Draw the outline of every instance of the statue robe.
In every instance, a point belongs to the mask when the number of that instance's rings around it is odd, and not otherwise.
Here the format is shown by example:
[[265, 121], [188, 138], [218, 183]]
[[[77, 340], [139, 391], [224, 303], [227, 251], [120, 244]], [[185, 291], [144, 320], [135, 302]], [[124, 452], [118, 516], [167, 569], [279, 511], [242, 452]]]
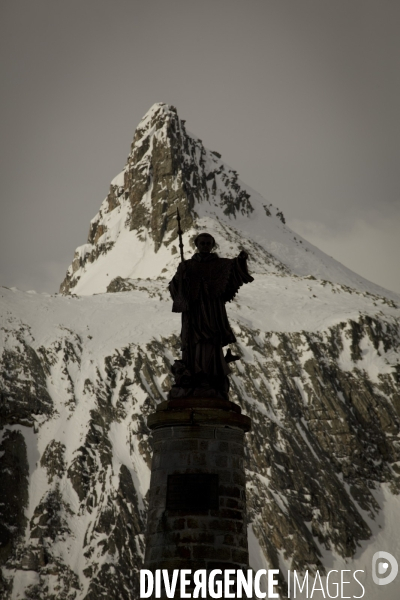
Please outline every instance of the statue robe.
[[192, 375], [203, 377], [211, 387], [227, 395], [229, 384], [227, 377], [230, 370], [224, 358], [222, 348], [228, 344], [237, 341], [228, 321], [225, 304], [233, 299], [241, 285], [253, 281], [247, 269], [246, 259], [238, 258], [231, 259], [221, 258], [215, 253], [195, 253], [192, 258], [181, 263], [169, 286], [173, 302], [173, 312], [182, 312], [182, 360]]

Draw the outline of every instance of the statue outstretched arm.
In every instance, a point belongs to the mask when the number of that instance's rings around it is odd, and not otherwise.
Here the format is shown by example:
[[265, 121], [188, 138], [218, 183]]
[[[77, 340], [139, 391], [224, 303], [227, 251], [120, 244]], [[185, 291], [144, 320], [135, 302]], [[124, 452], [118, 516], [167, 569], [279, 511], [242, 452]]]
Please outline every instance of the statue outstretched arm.
[[247, 265], [248, 253], [243, 249], [236, 258], [232, 259], [232, 266], [228, 282], [223, 295], [224, 302], [228, 302], [232, 300], [240, 288], [244, 284], [250, 283], [255, 280], [248, 271]]

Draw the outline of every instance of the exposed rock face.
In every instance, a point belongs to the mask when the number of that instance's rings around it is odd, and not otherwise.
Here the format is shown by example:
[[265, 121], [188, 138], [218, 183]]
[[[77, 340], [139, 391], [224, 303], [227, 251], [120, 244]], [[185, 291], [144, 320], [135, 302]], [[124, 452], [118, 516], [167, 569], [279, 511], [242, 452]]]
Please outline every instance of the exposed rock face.
[[3, 564], [11, 556], [15, 546], [24, 534], [26, 523], [25, 511], [28, 501], [28, 478], [29, 474], [26, 445], [23, 435], [17, 430], [5, 430], [0, 447], [0, 452], [2, 456], [1, 469], [0, 505], [2, 509], [2, 518], [0, 524], [0, 560]]
[[[132, 399], [127, 387], [121, 386], [115, 407], [111, 400], [122, 365], [129, 366], [136, 358], [127, 348], [123, 353], [105, 357], [104, 375], [96, 371], [93, 379], [85, 376], [81, 393], [77, 392], [73, 383], [81, 367], [82, 345], [79, 337], [68, 330], [48, 348], [42, 346], [39, 353], [25, 343], [20, 357], [25, 379], [37, 384], [30, 392], [15, 402], [8, 401], [7, 421], [2, 423], [0, 452], [4, 453], [1, 466], [0, 513], [0, 560], [7, 568], [0, 583], [1, 597], [5, 598], [13, 592], [7, 569], [15, 569], [14, 590], [19, 589], [25, 573], [30, 573], [24, 597], [43, 599], [100, 598], [106, 589], [110, 598], [138, 598], [138, 579], [135, 575], [142, 562], [144, 525], [146, 503], [141, 492], [136, 490], [129, 465], [115, 463], [109, 429], [121, 421], [129, 423], [131, 444], [127, 449], [128, 456], [136, 446], [149, 462], [149, 454], [146, 439], [140, 441], [132, 417]], [[73, 451], [57, 438], [60, 432], [54, 434], [46, 445], [42, 444], [50, 437], [43, 431], [57, 422], [64, 429], [73, 417], [84, 432], [82, 442]], [[30, 444], [31, 461], [37, 453], [39, 460], [35, 466], [40, 478], [29, 487], [28, 478], [27, 445], [25, 438]], [[44, 372], [44, 380], [55, 395], [55, 412], [48, 411], [48, 403], [41, 402]], [[4, 351], [1, 364], [4, 373], [14, 366], [12, 352]], [[83, 423], [76, 411], [85, 410], [85, 394], [95, 400]], [[9, 328], [6, 343], [12, 342], [13, 332]], [[53, 386], [57, 379], [61, 385], [56, 392]], [[41, 456], [33, 447], [43, 447]], [[78, 554], [81, 558], [78, 569], [75, 561]], [[133, 381], [126, 378], [125, 385], [129, 386]], [[27, 421], [26, 414], [31, 415], [31, 422]], [[80, 398], [84, 401], [79, 410]]]
[[53, 409], [53, 402], [47, 390], [45, 368], [42, 364], [38, 355], [32, 347], [26, 343], [23, 337], [24, 333], [20, 331], [15, 345], [12, 349], [4, 350], [2, 366], [0, 372], [3, 383], [1, 392], [0, 422], [4, 424], [12, 424], [16, 422], [28, 426], [32, 426], [34, 422], [34, 415], [41, 414], [49, 416]]
[[180, 260], [177, 232], [176, 209], [181, 214], [185, 259], [195, 250], [194, 237], [205, 228], [215, 237], [217, 244], [216, 251], [229, 258], [237, 256], [244, 247], [250, 256], [250, 268], [253, 272], [316, 277], [382, 295], [389, 293], [361, 278], [314, 247], [295, 233], [286, 225], [283, 213], [239, 179], [238, 173], [224, 162], [219, 153], [205, 148], [201, 140], [186, 130], [185, 122], [180, 119], [174, 107], [160, 103], [153, 106], [138, 125], [124, 169], [111, 183], [109, 192], [96, 216], [91, 221], [87, 243], [76, 249], [73, 261], [60, 288], [60, 293], [86, 295], [115, 291], [112, 283], [118, 278], [120, 289], [122, 280], [172, 278]]
[[[87, 244], [76, 251], [74, 259], [60, 288], [60, 292], [65, 294], [71, 292], [77, 284], [88, 263], [93, 263], [103, 254], [107, 254], [118, 240], [121, 228], [125, 228], [136, 233], [137, 240], [143, 243], [148, 239], [152, 241], [154, 252], [158, 252], [163, 242], [169, 249], [177, 237], [176, 208], [180, 211], [183, 231], [188, 232], [196, 229], [196, 204], [217, 203], [226, 216], [248, 215], [253, 211], [249, 192], [239, 183], [237, 172], [225, 166], [220, 159], [220, 154], [206, 150], [200, 140], [186, 132], [185, 122], [178, 117], [175, 107], [157, 103], [145, 116], [136, 130], [124, 171], [111, 184], [109, 193], [98, 214], [91, 222]], [[110, 214], [120, 211], [121, 216], [118, 231], [114, 231], [115, 216]], [[176, 254], [176, 244], [172, 250]], [[281, 265], [270, 257], [271, 261]]]
[[[271, 562], [278, 567], [277, 550], [292, 558], [292, 568], [304, 568], [305, 563], [323, 567], [318, 546], [335, 551], [344, 557], [351, 557], [355, 552], [359, 542], [370, 537], [371, 532], [361, 513], [360, 509], [373, 518], [379, 508], [372, 492], [379, 482], [390, 482], [394, 494], [400, 491], [400, 479], [395, 468], [399, 455], [398, 367], [389, 375], [380, 374], [376, 382], [372, 382], [364, 370], [357, 368], [361, 341], [376, 349], [383, 349], [382, 322], [368, 317], [355, 322], [341, 323], [325, 332], [315, 333], [277, 334], [273, 344], [268, 334], [262, 344], [252, 331], [244, 331], [245, 349], [239, 342], [238, 351], [252, 352], [253, 360], [245, 363], [240, 378], [235, 379], [237, 395], [244, 400], [247, 412], [258, 424], [249, 436], [249, 459], [250, 483], [258, 491], [253, 496], [253, 517], [261, 543]], [[340, 364], [345, 348], [353, 353], [354, 369], [345, 372]], [[270, 399], [268, 417], [250, 405], [255, 398], [262, 405], [266, 398]], [[394, 342], [398, 353], [398, 327], [389, 327], [391, 342], [387, 340], [386, 353]], [[276, 500], [277, 495], [281, 497], [281, 506]]]
[[[108, 314], [123, 310], [133, 340], [144, 309], [149, 304], [169, 318], [170, 305], [160, 282], [138, 282], [131, 292], [89, 298], [77, 311], [79, 300], [58, 298], [66, 305], [57, 309], [70, 324], [49, 337], [25, 343], [21, 363], [30, 365], [24, 376], [29, 380], [44, 372], [47, 387], [51, 392], [53, 410], [28, 394], [22, 410], [19, 402], [10, 403], [11, 411], [2, 430], [1, 451], [5, 452], [2, 463], [7, 484], [1, 491], [2, 528], [0, 556], [3, 563], [3, 598], [11, 598], [11, 590], [23, 587], [26, 597], [40, 599], [67, 598], [85, 600], [103, 597], [137, 599], [138, 571], [142, 563], [150, 458], [149, 432], [145, 421], [171, 385], [169, 367], [179, 352], [179, 341], [174, 334], [160, 340], [157, 330], [149, 329], [148, 342], [119, 345], [119, 325], [111, 353], [97, 337], [95, 324], [91, 323], [85, 342], [83, 333], [95, 306]], [[321, 549], [351, 559], [360, 543], [371, 536], [370, 525], [382, 509], [373, 495], [385, 481], [396, 495], [400, 487], [399, 458], [400, 397], [399, 392], [400, 327], [395, 308], [380, 309], [380, 314], [363, 314], [317, 331], [265, 331], [251, 327], [233, 314], [231, 318], [238, 341], [233, 350], [243, 358], [233, 368], [231, 396], [253, 420], [253, 430], [246, 436], [248, 517], [270, 568], [279, 567], [283, 558], [292, 569], [325, 569]], [[19, 324], [8, 328], [6, 350], [20, 334]], [[327, 294], [326, 288], [315, 281], [311, 290]], [[3, 352], [1, 365], [5, 373], [10, 352]], [[27, 427], [26, 415], [32, 406], [36, 411]], [[132, 294], [141, 299], [132, 313]], [[27, 453], [33, 469], [29, 485]], [[53, 298], [37, 300], [53, 307]], [[34, 353], [41, 365], [28, 360]], [[35, 393], [41, 398], [43, 389], [37, 385]], [[369, 313], [377, 309], [371, 300]], [[295, 285], [311, 285], [306, 280]]]

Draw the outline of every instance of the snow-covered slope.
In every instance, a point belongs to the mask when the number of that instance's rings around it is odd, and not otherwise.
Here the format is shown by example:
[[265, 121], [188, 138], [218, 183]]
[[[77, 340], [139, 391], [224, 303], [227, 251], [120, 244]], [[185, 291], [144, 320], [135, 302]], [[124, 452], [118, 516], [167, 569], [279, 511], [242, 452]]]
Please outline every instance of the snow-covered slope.
[[[0, 448], [6, 458], [3, 463], [2, 522], [12, 535], [2, 547], [4, 598], [32, 598], [137, 598], [137, 571], [141, 564], [150, 460], [146, 417], [164, 397], [169, 384], [169, 366], [178, 353], [179, 315], [171, 315], [171, 304], [163, 281], [137, 281], [135, 290], [85, 297], [46, 296], [1, 288], [1, 324], [2, 428]], [[229, 307], [229, 316], [239, 341], [235, 350], [243, 357], [232, 376], [232, 396], [253, 419], [253, 431], [248, 436], [248, 498], [252, 560], [283, 569], [342, 565], [350, 569], [379, 548], [397, 552], [392, 516], [398, 503], [399, 419], [400, 399], [398, 391], [400, 344], [399, 307], [383, 299], [312, 279], [261, 275]]]
[[176, 207], [183, 217], [184, 245], [188, 257], [193, 251], [193, 239], [200, 230], [207, 230], [216, 238], [221, 254], [228, 257], [236, 255], [243, 246], [250, 252], [250, 266], [253, 272], [307, 275], [375, 293], [392, 297], [391, 293], [362, 278], [316, 248], [289, 228], [282, 213], [239, 179], [237, 172], [225, 164], [217, 152], [207, 150], [200, 139], [186, 131], [185, 122], [179, 118], [174, 107], [159, 103], [154, 105], [144, 117], [137, 128], [125, 168], [111, 183], [109, 194], [102, 204], [99, 212], [91, 221], [88, 243], [76, 249], [74, 259], [61, 286], [61, 293], [91, 294], [104, 292], [115, 277], [130, 278], [170, 279], [176, 270], [179, 260], [176, 219]]
[[233, 365], [232, 397], [253, 420], [253, 430], [247, 436], [247, 491], [251, 564], [255, 568], [280, 568], [284, 578], [287, 569], [363, 569], [368, 600], [396, 600], [400, 585], [377, 586], [371, 580], [371, 556], [382, 549], [399, 557], [400, 423], [400, 297], [368, 283], [288, 230], [280, 213], [241, 182], [216, 154], [205, 150], [199, 139], [188, 135], [174, 108], [156, 104], [138, 127], [124, 174], [117, 178], [90, 229], [89, 243], [79, 249], [62, 285], [63, 294], [51, 296], [0, 288], [0, 481], [0, 598], [60, 600], [137, 599], [151, 459], [146, 417], [164, 397], [170, 384], [170, 365], [179, 354], [180, 315], [173, 314], [166, 285], [178, 262], [176, 224], [173, 215], [177, 205], [182, 215], [187, 254], [192, 253], [192, 236], [204, 228], [216, 236], [221, 256], [234, 256], [242, 246], [249, 249], [255, 282], [242, 288], [227, 310], [238, 340], [233, 350], [242, 360]]

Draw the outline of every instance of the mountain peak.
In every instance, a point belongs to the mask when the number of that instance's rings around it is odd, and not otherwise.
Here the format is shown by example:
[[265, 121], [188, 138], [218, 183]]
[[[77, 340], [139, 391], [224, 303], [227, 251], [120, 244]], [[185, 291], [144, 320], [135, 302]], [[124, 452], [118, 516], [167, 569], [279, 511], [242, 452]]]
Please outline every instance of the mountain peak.
[[[135, 135], [138, 139], [144, 135], [150, 129], [158, 124], [162, 123], [169, 119], [175, 119], [179, 118], [177, 114], [177, 109], [173, 106], [160, 102], [152, 105], [150, 109], [146, 113], [141, 120], [136, 130]], [[134, 142], [136, 141], [134, 138]]]
[[289, 228], [281, 211], [240, 180], [236, 171], [223, 162], [220, 153], [206, 149], [200, 139], [186, 130], [185, 121], [180, 118], [175, 107], [164, 103], [156, 103], [145, 114], [135, 132], [126, 164], [122, 172], [112, 180], [109, 192], [96, 216], [91, 221], [87, 243], [76, 249], [73, 261], [60, 288], [60, 293], [87, 295], [121, 289], [122, 281], [129, 279], [145, 279], [172, 278], [180, 259], [179, 254], [176, 209], [180, 211], [185, 255], [187, 259], [195, 249], [193, 241], [200, 230], [207, 230], [216, 238], [217, 250], [227, 257], [235, 257], [244, 247], [250, 255], [249, 268], [254, 273], [276, 273], [287, 275], [311, 276], [381, 295], [387, 295], [386, 291], [360, 277], [304, 240]]
[[[162, 103], [156, 103], [146, 113], [136, 129], [125, 168], [111, 183], [109, 192], [98, 213], [91, 222], [87, 243], [76, 250], [74, 259], [60, 288], [61, 293], [68, 293], [73, 289], [79, 293], [86, 293], [78, 283], [82, 276], [86, 281], [94, 277], [93, 263], [99, 264], [99, 259], [109, 253], [130, 231], [132, 256], [129, 260], [131, 267], [137, 265], [136, 256], [145, 253], [158, 254], [162, 246], [169, 247], [177, 238], [176, 208], [180, 211], [183, 230], [193, 235], [199, 227], [197, 223], [200, 211], [204, 214], [217, 211], [222, 218], [235, 218], [237, 214], [248, 216], [255, 210], [250, 201], [250, 194], [238, 180], [238, 173], [223, 164], [220, 153], [206, 150], [200, 139], [186, 131], [185, 121], [180, 119], [175, 107]], [[147, 275], [144, 268], [140, 270], [140, 276], [160, 276], [162, 269], [155, 273], [153, 268]], [[91, 286], [91, 291], [105, 291], [103, 283], [101, 288]], [[203, 210], [196, 210], [202, 204]], [[171, 248], [167, 251], [170, 259]]]

